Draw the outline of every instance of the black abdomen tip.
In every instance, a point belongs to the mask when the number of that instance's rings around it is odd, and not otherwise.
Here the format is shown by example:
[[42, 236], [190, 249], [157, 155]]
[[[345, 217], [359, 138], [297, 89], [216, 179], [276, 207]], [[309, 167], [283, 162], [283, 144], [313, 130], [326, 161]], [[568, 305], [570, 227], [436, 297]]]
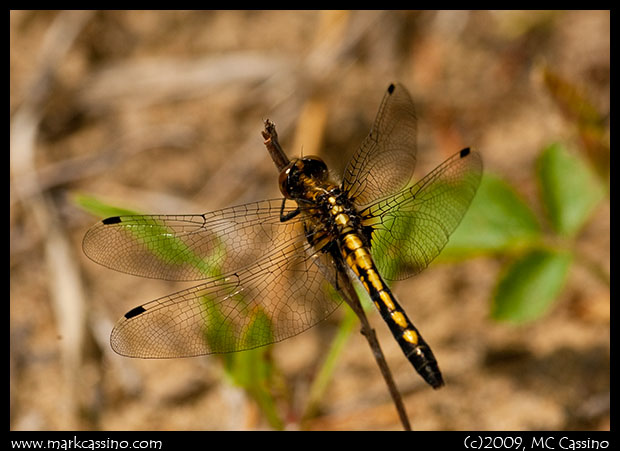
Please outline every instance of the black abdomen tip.
[[436, 390], [444, 386], [444, 382], [441, 373], [437, 373], [431, 380], [427, 380], [427, 381], [432, 387], [432, 388]]
[[443, 378], [435, 357], [430, 349], [421, 336], [419, 337], [421, 344], [412, 349], [409, 353], [405, 354], [418, 373], [433, 389], [437, 389], [444, 385]]
[[444, 385], [444, 381], [441, 373], [436, 363], [437, 362], [429, 362], [423, 367], [418, 369], [418, 372], [427, 383], [434, 389], [439, 389]]

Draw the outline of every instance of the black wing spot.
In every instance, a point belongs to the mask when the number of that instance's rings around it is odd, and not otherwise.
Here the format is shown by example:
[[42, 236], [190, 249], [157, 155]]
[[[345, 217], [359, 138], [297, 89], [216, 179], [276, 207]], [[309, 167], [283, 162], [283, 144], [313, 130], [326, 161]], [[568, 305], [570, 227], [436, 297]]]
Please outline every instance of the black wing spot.
[[460, 151], [460, 158], [463, 158], [469, 155], [470, 153], [470, 148], [468, 147], [469, 148], [465, 148]]
[[122, 222], [120, 216], [114, 216], [116, 217], [112, 217], [104, 219], [102, 222], [105, 225], [116, 224]]
[[130, 319], [139, 315], [145, 312], [146, 311], [143, 306], [138, 306], [126, 313], [124, 316], [126, 319]]
[[390, 84], [390, 86], [388, 88], [388, 93], [391, 94], [394, 92], [395, 86], [394, 84]]

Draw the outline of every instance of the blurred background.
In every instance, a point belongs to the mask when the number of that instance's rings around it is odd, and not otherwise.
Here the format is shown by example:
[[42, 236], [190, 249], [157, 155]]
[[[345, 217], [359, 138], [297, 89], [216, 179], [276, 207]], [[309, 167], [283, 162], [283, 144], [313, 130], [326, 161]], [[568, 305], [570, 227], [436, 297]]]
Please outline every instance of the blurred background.
[[11, 11], [10, 16], [10, 427], [15, 430], [129, 430], [280, 429], [363, 430], [402, 428], [367, 344], [354, 324], [324, 384], [316, 379], [347, 315], [345, 306], [321, 324], [262, 353], [270, 373], [258, 389], [248, 389], [230, 369], [230, 362], [216, 357], [167, 360], [138, 360], [119, 357], [109, 347], [109, 334], [116, 320], [131, 308], [189, 285], [144, 279], [113, 272], [90, 261], [80, 249], [84, 232], [114, 206], [147, 213], [199, 213], [278, 195], [277, 174], [260, 135], [266, 117], [274, 121], [287, 155], [319, 154], [337, 176], [369, 130], [388, 83], [398, 81], [410, 90], [419, 114], [417, 179], [462, 147], [476, 147], [484, 156], [485, 180], [447, 255], [420, 275], [395, 285], [395, 294], [433, 348], [448, 385], [434, 392], [415, 374], [377, 313], [369, 313], [415, 430], [609, 429], [609, 205], [610, 11], [87, 11]]

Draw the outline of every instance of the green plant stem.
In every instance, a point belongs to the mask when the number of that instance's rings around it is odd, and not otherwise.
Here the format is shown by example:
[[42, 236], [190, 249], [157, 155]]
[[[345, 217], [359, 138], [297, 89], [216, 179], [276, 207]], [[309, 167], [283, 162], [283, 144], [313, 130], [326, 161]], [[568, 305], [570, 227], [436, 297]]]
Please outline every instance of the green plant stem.
[[302, 417], [302, 423], [315, 415], [334, 372], [339, 358], [354, 328], [357, 323], [356, 316], [352, 310], [347, 309], [345, 316], [340, 325], [337, 333], [331, 343], [329, 350], [325, 359], [311, 386], [308, 402], [304, 413]]

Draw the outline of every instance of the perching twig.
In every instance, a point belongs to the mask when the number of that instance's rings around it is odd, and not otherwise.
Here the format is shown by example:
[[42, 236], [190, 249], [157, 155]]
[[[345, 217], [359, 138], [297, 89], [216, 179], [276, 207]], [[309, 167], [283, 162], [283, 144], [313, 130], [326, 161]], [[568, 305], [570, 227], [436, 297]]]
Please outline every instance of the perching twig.
[[[397, 388], [378, 341], [374, 330], [370, 325], [361, 304], [358, 296], [348, 278], [344, 277], [339, 279], [341, 291], [345, 300], [359, 318], [361, 322], [361, 332], [366, 338], [387, 385], [404, 429], [408, 431], [412, 429], [411, 428], [400, 393]], [[279, 172], [290, 162], [278, 141], [275, 124], [268, 119], [265, 119], [265, 129], [262, 133], [265, 140], [264, 144], [269, 152]]]
[[400, 393], [394, 381], [386, 360], [378, 341], [374, 330], [370, 325], [357, 294], [348, 278], [343, 278], [342, 284], [346, 291], [345, 301], [353, 310], [359, 318], [361, 322], [361, 332], [366, 338], [387, 385], [398, 413], [404, 429], [410, 431], [411, 427]]
[[265, 139], [264, 143], [278, 170], [281, 171], [289, 162], [289, 160], [279, 143], [277, 133], [275, 129], [275, 124], [268, 119], [264, 120], [265, 130], [261, 133]]

